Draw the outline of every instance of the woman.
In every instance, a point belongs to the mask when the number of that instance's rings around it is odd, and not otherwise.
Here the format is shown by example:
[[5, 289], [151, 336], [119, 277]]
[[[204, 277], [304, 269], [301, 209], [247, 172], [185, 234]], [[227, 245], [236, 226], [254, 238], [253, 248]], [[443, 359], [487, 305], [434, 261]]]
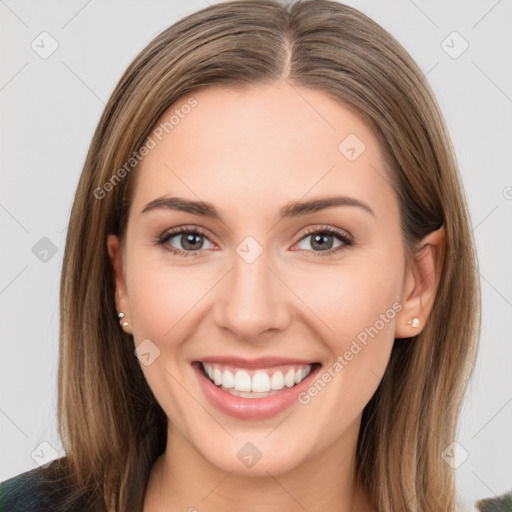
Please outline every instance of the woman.
[[325, 0], [280, 5], [270, 1], [222, 2], [185, 17], [156, 37], [129, 66], [110, 98], [91, 144], [72, 207], [62, 271], [59, 385], [59, 428], [67, 456], [2, 486], [2, 504], [11, 511], [31, 500], [39, 509], [132, 511], [173, 510], [234, 510], [453, 511], [456, 505], [454, 474], [449, 458], [464, 392], [474, 366], [481, 321], [476, 258], [462, 185], [441, 113], [420, 69], [392, 36], [356, 9]]

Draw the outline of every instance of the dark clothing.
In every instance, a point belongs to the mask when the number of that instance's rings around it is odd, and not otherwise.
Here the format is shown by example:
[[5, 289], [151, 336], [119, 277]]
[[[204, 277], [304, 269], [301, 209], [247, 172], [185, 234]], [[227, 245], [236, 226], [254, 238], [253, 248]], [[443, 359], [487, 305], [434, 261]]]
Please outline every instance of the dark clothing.
[[475, 503], [475, 507], [481, 512], [512, 512], [512, 489], [510, 491], [494, 498], [488, 498], [479, 500]]
[[108, 512], [104, 503], [96, 503], [85, 493], [76, 491], [59, 469], [57, 460], [44, 467], [38, 467], [11, 478], [0, 483], [0, 512]]

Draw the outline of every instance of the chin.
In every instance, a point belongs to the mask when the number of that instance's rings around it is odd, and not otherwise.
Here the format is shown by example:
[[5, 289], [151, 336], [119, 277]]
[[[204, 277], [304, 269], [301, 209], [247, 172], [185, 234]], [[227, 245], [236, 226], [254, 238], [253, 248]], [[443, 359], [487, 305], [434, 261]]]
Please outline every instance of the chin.
[[[294, 469], [305, 461], [305, 455], [298, 452], [304, 449], [303, 443], [291, 444], [284, 447], [281, 441], [272, 442], [268, 439], [262, 439], [262, 436], [253, 436], [247, 434], [233, 438], [224, 447], [218, 444], [209, 447], [205, 450], [198, 450], [211, 464], [225, 471], [242, 476], [251, 476], [256, 477], [263, 476], [268, 477], [268, 473], [275, 475], [282, 474]], [[297, 432], [294, 437], [300, 441], [301, 433]], [[268, 432], [263, 435], [267, 436]]]

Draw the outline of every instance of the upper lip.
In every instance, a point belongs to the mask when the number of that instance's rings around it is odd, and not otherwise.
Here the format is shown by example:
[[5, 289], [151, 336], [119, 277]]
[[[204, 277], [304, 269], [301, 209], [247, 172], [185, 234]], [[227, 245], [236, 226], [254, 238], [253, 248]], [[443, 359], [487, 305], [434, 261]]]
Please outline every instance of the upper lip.
[[311, 360], [305, 360], [293, 358], [287, 358], [270, 356], [251, 359], [229, 356], [210, 356], [195, 360], [198, 362], [223, 364], [243, 368], [264, 368], [276, 366], [292, 365], [296, 365], [300, 366], [305, 365], [311, 365], [317, 363], [317, 361]]

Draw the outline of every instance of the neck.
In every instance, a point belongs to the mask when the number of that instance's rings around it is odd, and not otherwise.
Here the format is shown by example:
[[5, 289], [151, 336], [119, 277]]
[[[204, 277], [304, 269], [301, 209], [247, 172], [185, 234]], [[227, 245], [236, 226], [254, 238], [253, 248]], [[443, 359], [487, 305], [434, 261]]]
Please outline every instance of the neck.
[[228, 510], [243, 510], [247, 512], [294, 512], [336, 510], [343, 512], [372, 512], [371, 508], [363, 490], [358, 486], [355, 476], [355, 450], [359, 425], [359, 421], [338, 439], [335, 444], [286, 472], [272, 474], [268, 472], [262, 476], [250, 476], [222, 470], [209, 462], [174, 428], [169, 423], [167, 449], [154, 464], [147, 489], [144, 512], [162, 511], [217, 512]]

